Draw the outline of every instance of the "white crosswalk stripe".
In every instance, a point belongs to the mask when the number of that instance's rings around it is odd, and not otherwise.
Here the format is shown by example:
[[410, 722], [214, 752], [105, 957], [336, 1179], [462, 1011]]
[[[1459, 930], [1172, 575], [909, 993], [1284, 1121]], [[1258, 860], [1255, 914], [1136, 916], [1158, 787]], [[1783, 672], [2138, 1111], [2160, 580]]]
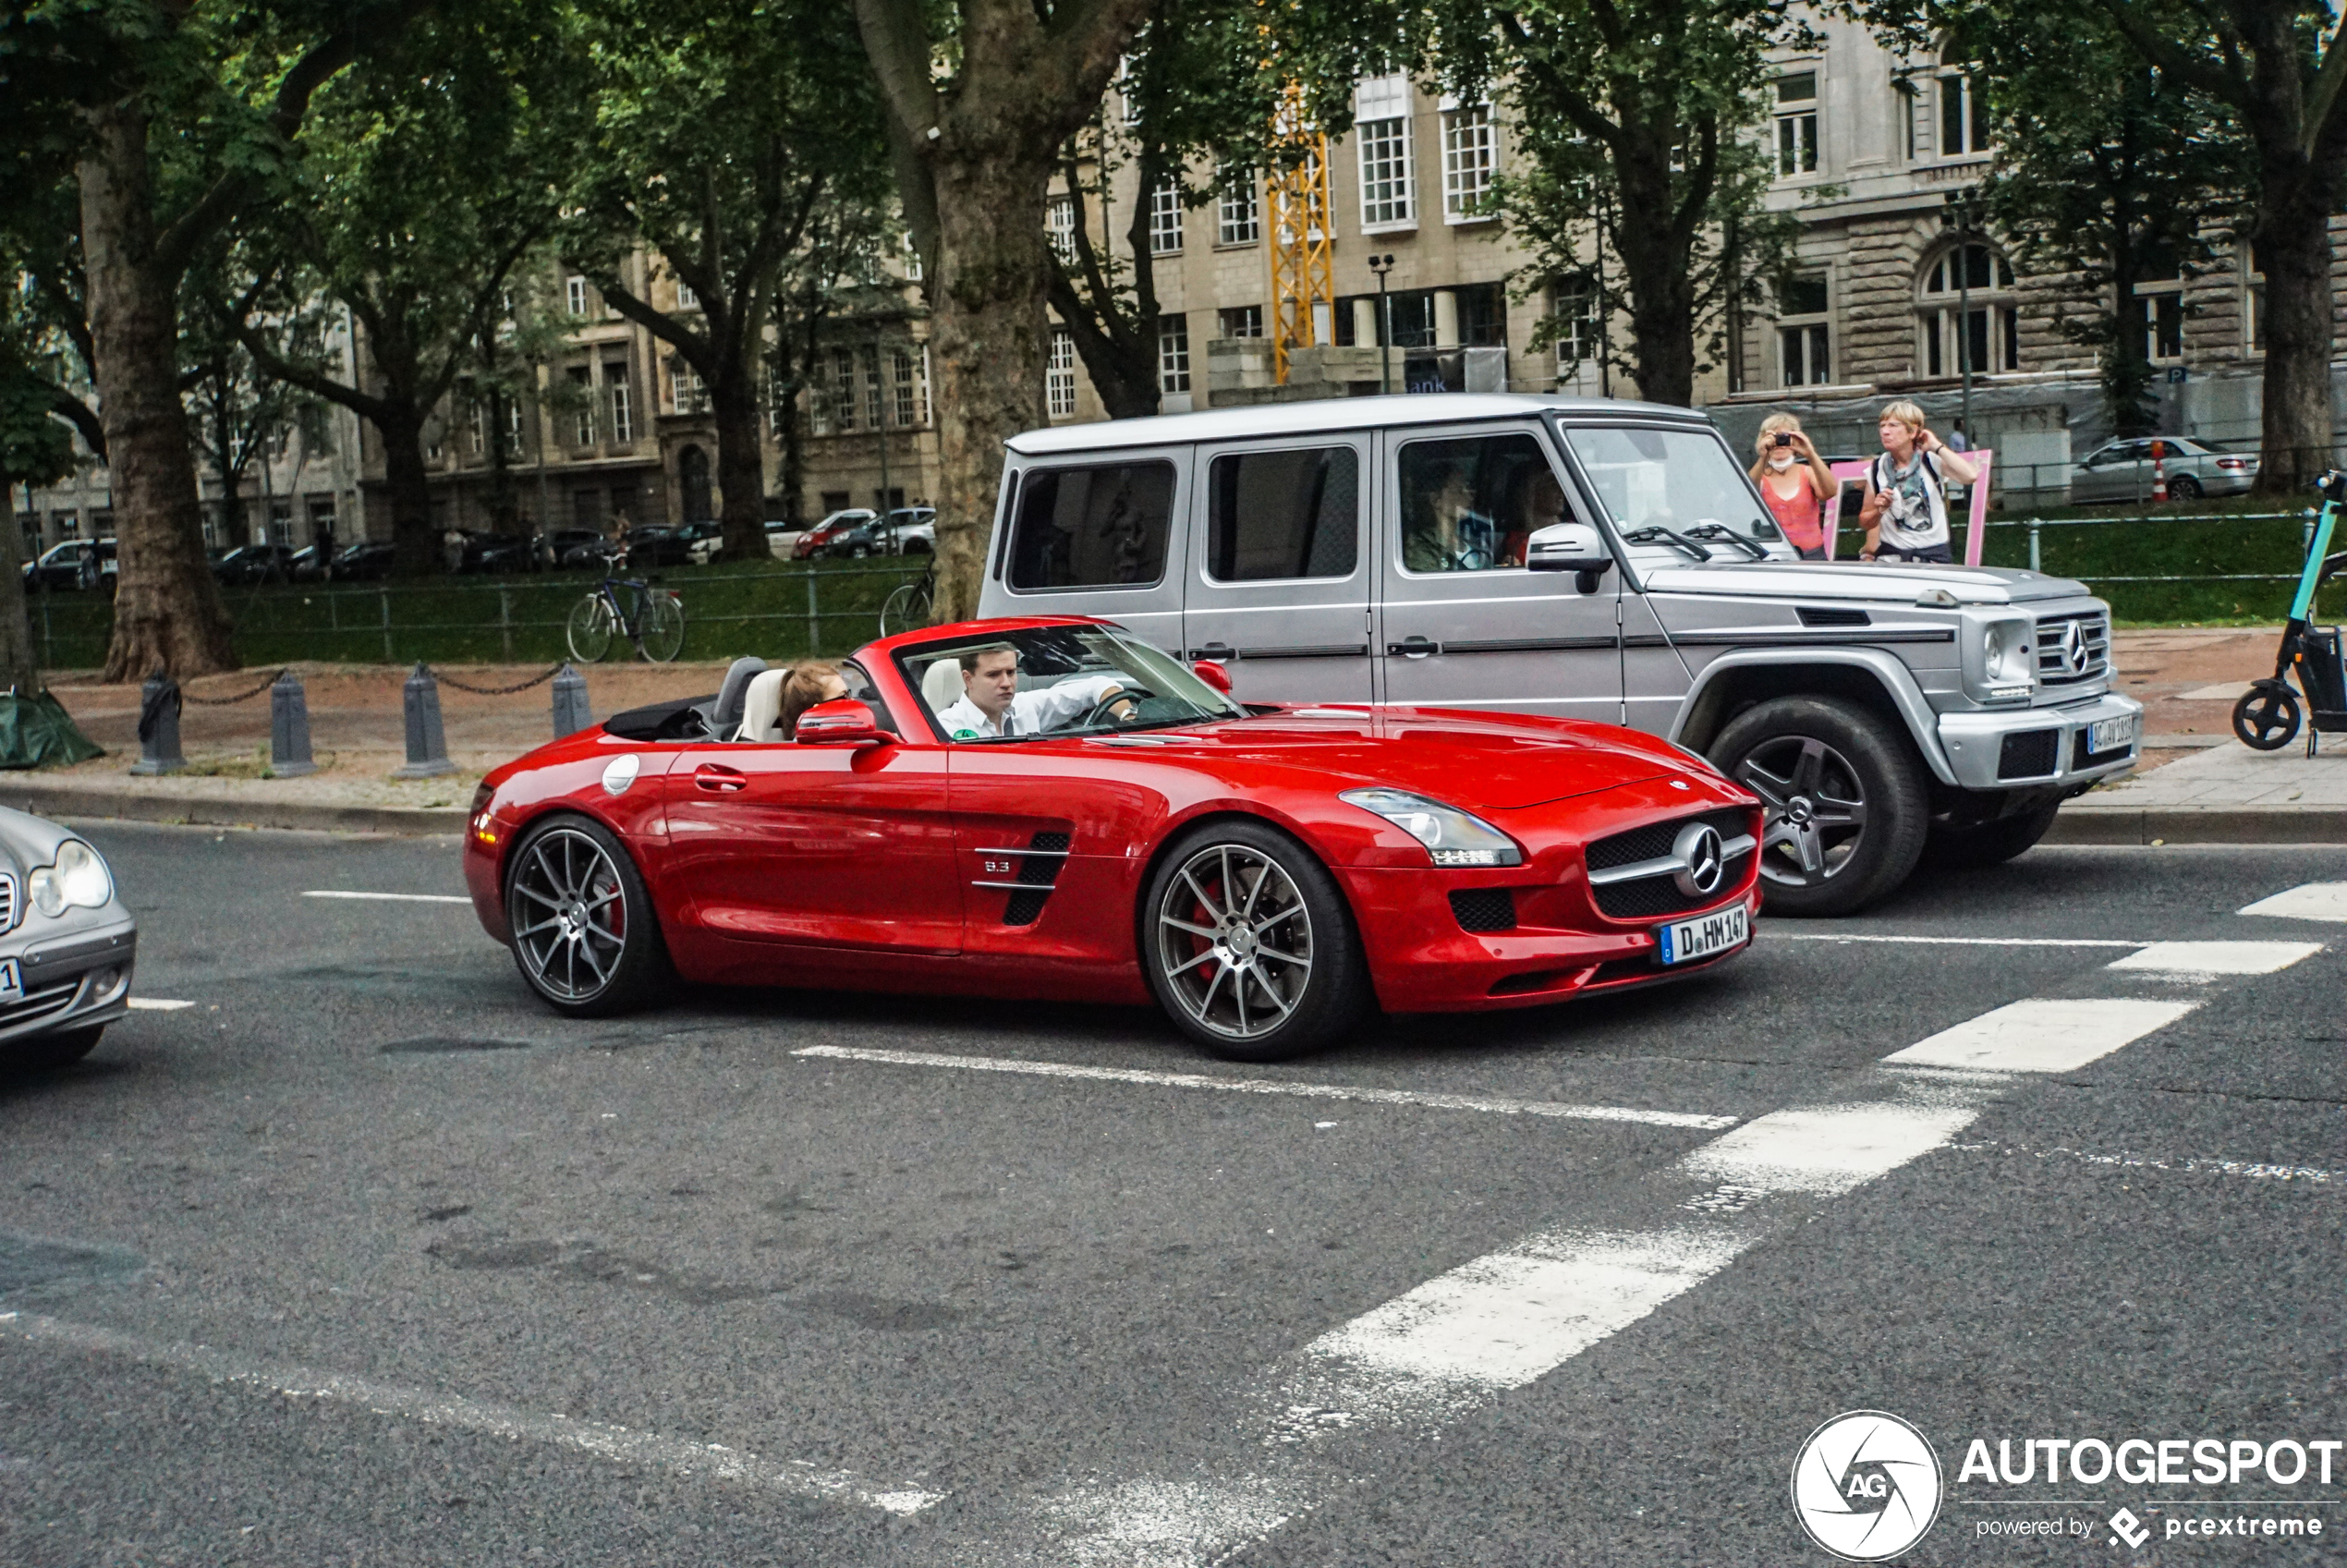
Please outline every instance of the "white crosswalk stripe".
[[2240, 908], [2238, 914], [2341, 923], [2347, 923], [2347, 882], [2315, 882], [2295, 887]]
[[2278, 972], [2324, 950], [2322, 943], [2303, 942], [2181, 941], [2155, 942], [2108, 966], [2109, 969], [2207, 979], [2221, 976], [2258, 975]]

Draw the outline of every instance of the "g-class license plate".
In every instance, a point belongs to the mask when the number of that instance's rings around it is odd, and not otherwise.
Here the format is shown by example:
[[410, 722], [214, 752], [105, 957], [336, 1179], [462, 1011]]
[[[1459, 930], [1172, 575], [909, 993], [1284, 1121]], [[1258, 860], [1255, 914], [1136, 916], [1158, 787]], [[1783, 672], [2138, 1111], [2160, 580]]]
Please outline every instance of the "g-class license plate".
[[14, 959], [0, 960], [0, 1004], [22, 1001], [23, 991], [18, 963]]
[[2092, 723], [2088, 735], [2088, 751], [2098, 754], [2130, 747], [2134, 739], [2136, 718], [2133, 714]]
[[1749, 940], [1749, 909], [1742, 903], [1700, 918], [1673, 923], [1658, 928], [1657, 938], [1660, 963], [1668, 966], [1702, 959], [1741, 945]]

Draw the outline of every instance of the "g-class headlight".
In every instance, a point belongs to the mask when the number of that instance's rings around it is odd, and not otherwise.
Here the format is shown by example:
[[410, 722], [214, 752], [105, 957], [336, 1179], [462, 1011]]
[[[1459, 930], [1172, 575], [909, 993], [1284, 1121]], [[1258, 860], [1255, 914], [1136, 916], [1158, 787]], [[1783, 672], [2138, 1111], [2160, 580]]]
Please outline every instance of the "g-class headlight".
[[2006, 617], [1979, 622], [1979, 659], [1976, 671], [1967, 671], [1973, 696], [1988, 702], [2025, 701], [2034, 694], [2037, 667], [2034, 621], [2025, 617]]
[[114, 892], [109, 870], [97, 851], [83, 841], [67, 839], [59, 844], [54, 862], [32, 869], [28, 879], [28, 893], [33, 906], [45, 916], [58, 917], [69, 906], [97, 908], [111, 901]]
[[1394, 823], [1425, 845], [1437, 867], [1504, 867], [1523, 864], [1522, 850], [1508, 835], [1475, 816], [1421, 796], [1392, 789], [1375, 788], [1344, 792], [1339, 798]]

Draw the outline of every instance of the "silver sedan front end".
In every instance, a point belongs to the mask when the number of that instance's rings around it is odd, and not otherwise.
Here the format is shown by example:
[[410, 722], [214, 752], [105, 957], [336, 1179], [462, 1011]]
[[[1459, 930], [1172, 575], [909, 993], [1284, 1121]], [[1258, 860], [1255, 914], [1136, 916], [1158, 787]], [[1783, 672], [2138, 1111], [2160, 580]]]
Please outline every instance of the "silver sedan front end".
[[137, 939], [136, 924], [121, 902], [105, 862], [94, 847], [59, 824], [20, 811], [0, 808], [0, 1058], [38, 1055], [37, 1045], [61, 1036], [89, 1034], [123, 1016], [128, 1009]]

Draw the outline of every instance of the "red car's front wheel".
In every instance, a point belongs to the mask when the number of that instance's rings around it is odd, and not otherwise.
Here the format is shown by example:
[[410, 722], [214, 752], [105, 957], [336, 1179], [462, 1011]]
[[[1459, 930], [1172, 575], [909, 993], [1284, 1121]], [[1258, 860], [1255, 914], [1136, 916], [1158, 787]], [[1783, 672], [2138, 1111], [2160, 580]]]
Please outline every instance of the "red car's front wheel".
[[604, 1016], [632, 1009], [654, 998], [667, 974], [665, 955], [647, 890], [618, 839], [600, 824], [579, 818], [557, 818], [531, 832], [516, 849], [506, 891], [506, 910], [517, 965], [533, 991], [557, 1011], [578, 1016]]
[[1141, 935], [1143, 965], [1154, 994], [1179, 1027], [1211, 1052], [1235, 1061], [1266, 1062], [1305, 1053], [1332, 1042], [1357, 1020], [1368, 999], [1368, 975], [1357, 936], [1333, 878], [1302, 845], [1266, 825], [1236, 820], [1207, 824], [1185, 836], [1162, 858], [1145, 898]]

